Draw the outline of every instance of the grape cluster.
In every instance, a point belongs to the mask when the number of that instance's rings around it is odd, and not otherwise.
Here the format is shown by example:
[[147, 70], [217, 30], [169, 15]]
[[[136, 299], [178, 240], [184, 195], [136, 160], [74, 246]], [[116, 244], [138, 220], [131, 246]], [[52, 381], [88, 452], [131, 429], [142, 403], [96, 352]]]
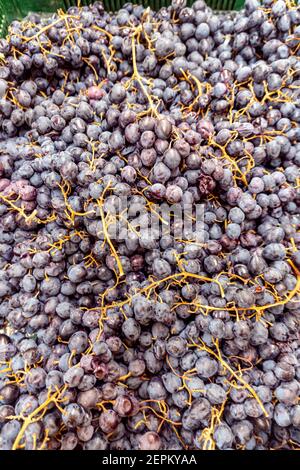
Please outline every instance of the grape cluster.
[[[0, 42], [0, 448], [33, 450], [228, 449], [300, 449], [300, 171], [300, 11], [296, 0], [246, 0], [244, 11], [216, 14], [201, 0], [186, 8], [186, 0], [173, 0], [170, 6], [156, 11], [128, 3], [116, 13], [105, 12], [101, 1], [85, 7], [73, 7], [47, 18], [34, 14], [11, 24], [8, 37]], [[171, 213], [160, 214], [163, 207], [177, 207], [190, 217], [188, 227]], [[196, 225], [198, 207], [203, 209], [201, 226]], [[151, 222], [157, 222], [151, 234], [148, 229]], [[126, 207], [116, 210], [125, 199]]]

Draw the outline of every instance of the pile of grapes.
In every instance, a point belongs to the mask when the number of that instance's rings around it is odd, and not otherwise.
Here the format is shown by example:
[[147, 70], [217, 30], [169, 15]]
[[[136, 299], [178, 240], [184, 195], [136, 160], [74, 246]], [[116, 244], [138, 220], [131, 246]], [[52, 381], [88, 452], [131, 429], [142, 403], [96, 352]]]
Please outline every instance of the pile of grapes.
[[0, 42], [0, 448], [32, 450], [229, 449], [300, 449], [300, 440], [300, 76], [300, 9], [296, 0], [246, 0], [243, 11], [215, 13], [201, 0], [186, 8], [185, 0], [174, 0], [170, 6], [156, 11], [128, 3], [116, 13], [107, 13], [100, 2], [63, 11], [46, 18], [33, 14], [10, 25], [8, 37]]

